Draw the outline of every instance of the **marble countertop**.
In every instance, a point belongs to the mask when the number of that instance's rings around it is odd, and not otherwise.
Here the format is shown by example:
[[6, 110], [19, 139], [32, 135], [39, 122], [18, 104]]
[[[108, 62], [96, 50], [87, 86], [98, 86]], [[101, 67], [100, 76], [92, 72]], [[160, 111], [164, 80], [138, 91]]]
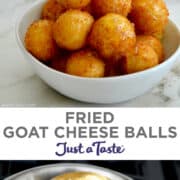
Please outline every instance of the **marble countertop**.
[[[1, 4], [0, 9], [0, 26], [1, 24], [0, 32], [0, 106], [5, 107], [87, 107], [102, 106], [100, 105], [89, 104], [78, 102], [63, 96], [52, 89], [48, 86], [36, 75], [31, 67], [26, 61], [17, 46], [15, 38], [14, 27], [16, 20], [17, 16], [21, 13], [24, 8], [28, 6], [34, 2], [34, 0], [16, 0], [10, 1], [0, 0]], [[111, 105], [106, 106], [121, 107], [180, 107], [180, 56], [179, 59], [172, 70], [154, 89], [139, 97], [130, 101], [124, 103]], [[171, 17], [176, 23], [180, 27], [180, 0], [166, 0], [170, 11]]]

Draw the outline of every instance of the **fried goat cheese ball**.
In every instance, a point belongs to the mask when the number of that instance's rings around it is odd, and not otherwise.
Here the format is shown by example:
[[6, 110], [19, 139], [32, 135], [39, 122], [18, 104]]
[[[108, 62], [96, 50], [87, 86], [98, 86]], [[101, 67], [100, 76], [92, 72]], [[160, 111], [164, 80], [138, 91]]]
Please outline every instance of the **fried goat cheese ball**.
[[105, 15], [109, 13], [115, 13], [120, 14], [126, 17], [130, 11], [132, 6], [132, 0], [92, 0], [91, 5], [92, 3], [92, 8], [94, 12], [94, 14], [96, 17], [100, 17]]
[[145, 70], [153, 67], [159, 64], [158, 56], [152, 47], [144, 43], [137, 41], [135, 48], [134, 47], [131, 51], [127, 52], [126, 57], [125, 55], [122, 59], [121, 66], [121, 70], [124, 74], [128, 74], [137, 72]]
[[168, 16], [169, 14], [166, 5], [163, 0], [133, 0], [132, 3], [132, 11], [131, 11], [129, 16], [130, 20], [134, 23], [138, 33], [140, 34], [151, 35], [159, 39], [161, 39], [163, 36], [164, 30], [168, 21]]
[[78, 10], [71, 10], [67, 11], [61, 15], [59, 17], [54, 25], [53, 31], [54, 37], [55, 40], [59, 47], [64, 49], [71, 50], [78, 50], [84, 47], [86, 44], [87, 37], [89, 33], [94, 22], [94, 19], [89, 13]]
[[135, 45], [136, 41], [136, 36], [133, 24], [126, 18], [118, 14], [111, 13], [102, 17], [95, 22], [89, 37], [89, 43], [92, 48], [96, 49], [101, 56], [106, 59], [114, 59], [114, 57], [119, 58]]
[[154, 49], [158, 56], [159, 62], [159, 63], [163, 62], [164, 58], [164, 49], [161, 42], [159, 40], [152, 36], [144, 35], [139, 35], [138, 37], [137, 35], [137, 40], [139, 43], [143, 42], [141, 43], [146, 44], [150, 46]]
[[96, 78], [100, 77], [104, 77], [105, 71], [105, 65], [103, 61], [98, 57], [96, 53], [90, 50], [82, 50], [80, 51], [75, 53], [68, 59], [66, 68], [66, 72], [69, 74], [83, 77]]
[[109, 180], [108, 178], [99, 174], [91, 172], [82, 172], [78, 171], [76, 172], [70, 172], [63, 174], [62, 174], [51, 179], [52, 180]]
[[59, 3], [58, 4], [56, 0], [48, 0], [43, 7], [42, 12], [42, 17], [43, 19], [47, 19], [55, 21], [59, 16], [59, 15], [65, 11], [65, 10]]
[[67, 9], [79, 9], [87, 6], [90, 2], [90, 0], [57, 0], [58, 3]]
[[56, 53], [57, 49], [56, 43], [55, 42], [53, 38], [53, 22], [48, 20], [39, 20], [30, 25], [30, 26], [27, 31], [25, 37], [25, 45], [27, 49], [30, 53], [41, 61], [47, 61], [52, 58], [53, 58]]

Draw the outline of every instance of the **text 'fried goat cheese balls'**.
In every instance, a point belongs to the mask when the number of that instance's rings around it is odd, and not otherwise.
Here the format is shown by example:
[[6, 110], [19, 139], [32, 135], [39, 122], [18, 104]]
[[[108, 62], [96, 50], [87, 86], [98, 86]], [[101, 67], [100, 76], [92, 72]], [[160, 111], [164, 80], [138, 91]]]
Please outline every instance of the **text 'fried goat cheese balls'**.
[[100, 77], [104, 77], [105, 69], [105, 65], [103, 61], [96, 55], [96, 53], [90, 50], [82, 50], [79, 52], [74, 53], [69, 59], [68, 59], [66, 68], [66, 72], [69, 74], [83, 77], [96, 78]]
[[159, 61], [158, 60], [158, 56], [152, 47], [146, 44], [147, 43], [138, 42], [137, 40], [135, 48], [128, 52], [127, 51], [126, 57], [125, 55], [122, 59], [122, 63], [121, 66], [123, 73], [128, 74], [137, 72], [145, 70], [153, 67], [157, 65], [158, 65]]
[[53, 178], [53, 179], [50, 180], [108, 180], [108, 178], [104, 176], [91, 172], [68, 172], [70, 173], [63, 174]]
[[113, 59], [114, 57], [119, 58], [135, 45], [136, 41], [136, 36], [133, 24], [126, 18], [118, 14], [112, 13], [111, 13], [102, 17], [95, 22], [89, 37], [89, 43], [92, 47], [92, 48], [96, 49], [101, 56], [106, 59]]
[[86, 6], [90, 3], [90, 0], [57, 0], [58, 3], [67, 9], [77, 9], [82, 8]]
[[138, 37], [137, 35], [137, 40], [139, 43], [143, 42], [141, 43], [146, 44], [150, 46], [154, 49], [158, 56], [159, 62], [159, 63], [163, 62], [164, 58], [164, 49], [161, 42], [159, 40], [152, 36], [144, 35], [139, 35]]
[[129, 17], [132, 22], [135, 23], [135, 26], [138, 33], [147, 35], [151, 35], [159, 39], [161, 39], [163, 35], [164, 31], [165, 28], [168, 21], [168, 16], [169, 14], [166, 5], [163, 0], [133, 0], [132, 3], [132, 10], [130, 13]]
[[78, 10], [71, 10], [67, 11], [61, 15], [59, 17], [54, 25], [53, 31], [54, 37], [55, 40], [59, 47], [62, 48], [69, 50], [78, 50], [85, 46], [86, 44], [87, 37], [89, 33], [94, 22], [94, 19], [89, 13]]
[[91, 5], [92, 3], [92, 8], [96, 17], [100, 17], [105, 15], [109, 13], [117, 13], [122, 15], [126, 17], [130, 11], [131, 10], [132, 0], [92, 0]]
[[58, 4], [56, 0], [48, 0], [43, 7], [42, 12], [42, 17], [43, 19], [47, 19], [55, 21], [59, 16], [61, 13], [65, 11], [65, 10], [59, 3]]
[[56, 53], [57, 49], [57, 48], [56, 44], [53, 38], [53, 22], [48, 20], [39, 20], [35, 22], [34, 22], [28, 29], [25, 36], [25, 45], [28, 51], [37, 58], [41, 61], [47, 61], [52, 58], [53, 58]]

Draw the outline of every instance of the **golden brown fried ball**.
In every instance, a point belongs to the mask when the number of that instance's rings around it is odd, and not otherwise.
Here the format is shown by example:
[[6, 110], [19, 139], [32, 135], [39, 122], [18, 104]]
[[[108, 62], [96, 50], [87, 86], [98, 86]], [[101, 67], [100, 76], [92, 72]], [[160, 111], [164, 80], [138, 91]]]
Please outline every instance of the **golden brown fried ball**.
[[137, 72], [145, 70], [155, 66], [158, 65], [159, 61], [158, 60], [158, 56], [152, 47], [148, 45], [145, 43], [140, 43], [137, 41], [135, 48], [134, 47], [131, 51], [127, 52], [126, 56], [122, 58], [122, 62], [121, 67], [122, 65], [121, 69], [123, 70], [123, 73], [128, 74]]
[[104, 77], [105, 69], [105, 65], [103, 61], [97, 56], [97, 54], [89, 50], [82, 50], [79, 52], [77, 52], [72, 55], [68, 60], [67, 63], [66, 72], [72, 75], [76, 75], [77, 76], [93, 78]]
[[126, 18], [118, 14], [111, 13], [102, 17], [95, 22], [89, 37], [89, 44], [95, 49], [96, 49], [101, 56], [106, 59], [113, 59], [114, 57], [119, 58], [135, 45], [136, 40], [136, 36], [133, 24], [129, 23], [131, 22]]
[[120, 14], [124, 16], [127, 16], [131, 9], [132, 1], [133, 0], [92, 0], [92, 8], [96, 17], [100, 17], [106, 15], [108, 13], [116, 13]]
[[78, 180], [108, 180], [108, 178], [104, 176], [91, 172], [82, 172], [78, 171], [80, 172], [76, 171], [78, 172], [70, 172], [63, 174], [60, 175], [53, 178], [52, 180], [71, 180], [69, 179]]
[[66, 8], [67, 9], [77, 9], [82, 8], [86, 6], [90, 3], [90, 0], [57, 0], [59, 4]]
[[89, 13], [78, 10], [70, 10], [68, 11], [67, 11], [61, 15], [59, 17], [54, 25], [53, 31], [54, 37], [54, 38], [59, 46], [60, 47], [69, 50], [77, 50], [85, 46], [86, 44], [86, 40], [89, 33], [93, 24], [94, 20], [92, 16]]
[[152, 36], [144, 35], [139, 35], [138, 37], [137, 35], [137, 40], [139, 43], [143, 42], [141, 43], [146, 44], [150, 46], [154, 49], [158, 56], [159, 62], [159, 63], [163, 62], [164, 58], [164, 50], [162, 44], [159, 40]]
[[168, 21], [168, 14], [169, 16], [168, 10], [163, 0], [133, 0], [132, 3], [132, 10], [129, 17], [130, 17], [131, 21], [135, 23], [135, 27], [136, 27], [138, 33], [147, 35], [151, 35], [159, 39], [161, 39], [162, 38], [165, 27]]
[[25, 45], [27, 49], [29, 52], [40, 60], [42, 61], [46, 61], [52, 58], [53, 58], [56, 53], [57, 47], [55, 42], [53, 39], [53, 22], [48, 20], [41, 20], [34, 22], [28, 29], [25, 36]]
[[43, 7], [42, 13], [42, 17], [43, 19], [47, 19], [55, 21], [59, 16], [65, 9], [58, 3], [57, 2], [56, 0], [48, 0]]

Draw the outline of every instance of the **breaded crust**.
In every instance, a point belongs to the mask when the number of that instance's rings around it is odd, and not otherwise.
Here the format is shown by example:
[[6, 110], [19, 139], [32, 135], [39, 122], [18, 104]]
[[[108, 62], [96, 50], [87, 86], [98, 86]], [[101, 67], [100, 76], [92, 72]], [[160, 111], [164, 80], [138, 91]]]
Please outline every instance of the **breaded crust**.
[[140, 43], [137, 41], [135, 48], [134, 47], [131, 51], [127, 52], [126, 56], [123, 57], [122, 60], [121, 68], [123, 72], [123, 73], [128, 74], [137, 72], [145, 70], [151, 68], [159, 64], [158, 56], [152, 47], [148, 45], [145, 43]]
[[28, 29], [25, 36], [25, 45], [28, 51], [31, 53], [41, 61], [46, 61], [54, 57], [55, 53], [56, 55], [57, 48], [56, 44], [53, 38], [53, 34], [52, 32], [53, 26], [53, 22], [48, 20], [39, 20], [31, 24], [31, 25]]
[[129, 16], [131, 21], [134, 23], [138, 34], [151, 35], [159, 39], [161, 39], [163, 35], [164, 31], [165, 28], [168, 21], [168, 16], [169, 14], [166, 5], [163, 0], [133, 0], [132, 3], [132, 10]]
[[130, 11], [132, 6], [132, 0], [92, 0], [92, 8], [94, 13], [96, 17], [100, 17], [106, 15], [108, 13], [117, 13], [122, 15], [126, 17]]
[[82, 8], [86, 6], [90, 3], [90, 0], [57, 0], [59, 4], [66, 8], [67, 9], [75, 9]]
[[54, 37], [59, 47], [62, 48], [69, 50], [79, 50], [79, 49], [84, 47], [86, 44], [87, 37], [89, 33], [94, 22], [94, 19], [89, 13], [78, 10], [71, 10], [67, 11], [61, 15], [59, 17], [54, 25], [53, 31]]
[[42, 17], [43, 19], [47, 19], [55, 21], [59, 16], [59, 15], [65, 11], [65, 7], [64, 9], [59, 3], [58, 4], [56, 0], [48, 0], [44, 5], [42, 11]]
[[136, 36], [133, 24], [126, 18], [118, 14], [111, 13], [102, 17], [95, 22], [89, 37], [89, 44], [90, 44], [92, 48], [96, 49], [101, 56], [106, 59], [113, 59], [114, 57], [117, 59], [119, 58], [135, 45], [136, 41]]
[[76, 75], [77, 76], [95, 78], [100, 77], [104, 77], [105, 69], [105, 65], [103, 61], [97, 56], [97, 54], [90, 50], [83, 50], [78, 52], [77, 52], [73, 54], [72, 55], [68, 60], [67, 63], [66, 72], [72, 75]]

